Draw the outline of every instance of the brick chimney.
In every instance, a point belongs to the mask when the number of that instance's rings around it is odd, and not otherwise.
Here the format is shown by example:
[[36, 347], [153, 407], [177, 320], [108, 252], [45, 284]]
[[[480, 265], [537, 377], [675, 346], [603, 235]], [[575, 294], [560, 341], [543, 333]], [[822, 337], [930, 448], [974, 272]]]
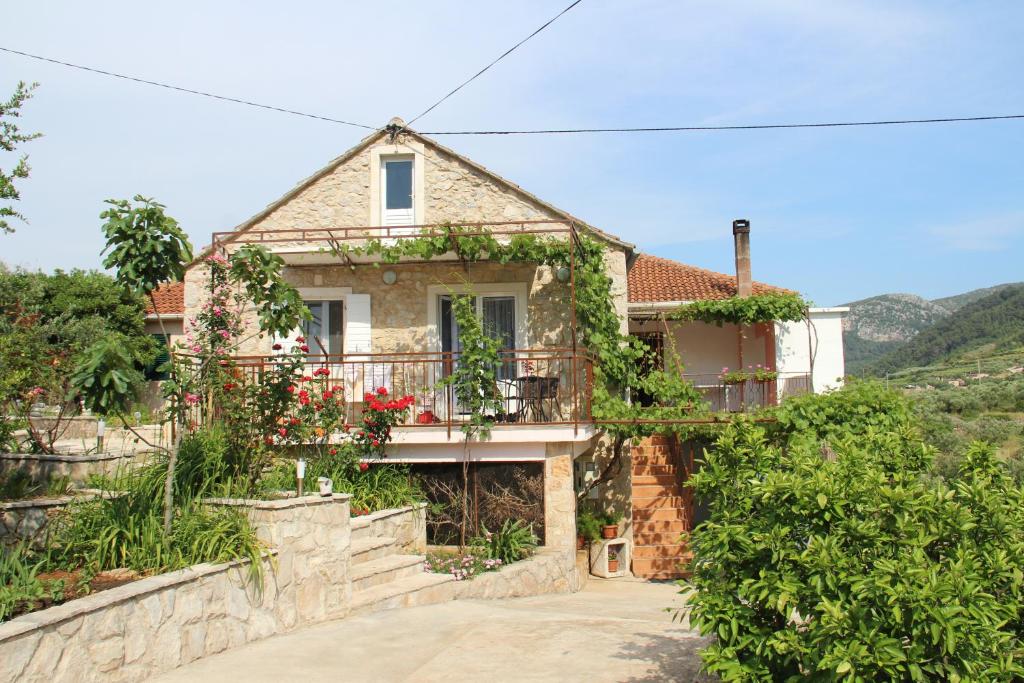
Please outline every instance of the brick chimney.
[[752, 293], [752, 283], [750, 249], [750, 221], [745, 219], [738, 219], [733, 221], [733, 229], [736, 267], [737, 296], [742, 297], [749, 297]]

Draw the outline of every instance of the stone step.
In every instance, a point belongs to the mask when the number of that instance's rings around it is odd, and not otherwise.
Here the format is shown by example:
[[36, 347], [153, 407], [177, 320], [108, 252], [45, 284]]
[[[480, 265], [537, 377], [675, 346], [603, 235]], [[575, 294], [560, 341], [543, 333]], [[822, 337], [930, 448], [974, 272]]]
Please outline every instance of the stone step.
[[641, 545], [637, 542], [632, 549], [632, 557], [640, 559], [667, 558], [673, 558], [679, 561], [683, 561], [689, 558], [690, 554], [687, 546], [678, 544], [666, 545]]
[[666, 520], [638, 521], [634, 518], [633, 527], [634, 535], [638, 534], [655, 533], [669, 533], [680, 534], [687, 530], [685, 519], [683, 516], [676, 519]]
[[369, 537], [352, 540], [351, 545], [351, 556], [353, 565], [361, 564], [369, 561], [396, 554], [397, 550], [397, 539], [392, 537]]
[[634, 479], [639, 476], [671, 476], [675, 480], [680, 480], [680, 474], [681, 470], [677, 465], [671, 464], [654, 465], [640, 464], [634, 462], [632, 468], [632, 475]]
[[683, 531], [659, 533], [657, 532], [637, 532], [635, 528], [633, 536], [634, 546], [673, 545], [677, 545], [682, 543]]
[[651, 485], [675, 487], [680, 483], [674, 475], [650, 475], [634, 473], [632, 477], [632, 487], [642, 486]]
[[638, 509], [634, 508], [633, 513], [634, 523], [640, 522], [665, 521], [669, 522], [682, 520], [686, 518], [686, 510], [678, 508], [660, 508]]
[[665, 466], [678, 464], [678, 459], [666, 450], [664, 452], [656, 453], [639, 452], [634, 451], [632, 454], [632, 467], [643, 466], [660, 465]]
[[681, 578], [686, 575], [679, 561], [675, 559], [663, 558], [634, 558], [632, 561], [632, 569], [634, 576], [642, 578], [653, 578], [668, 579]]
[[634, 485], [632, 488], [632, 496], [634, 499], [639, 498], [652, 498], [670, 496], [677, 496], [679, 493], [678, 487], [673, 485], [668, 486], [660, 485]]
[[454, 598], [454, 579], [451, 575], [424, 572], [421, 566], [419, 574], [384, 584], [353, 592], [350, 615], [360, 614], [396, 608], [434, 604], [448, 601]]
[[682, 496], [674, 495], [665, 495], [667, 496], [643, 497], [645, 498], [635, 497], [632, 499], [633, 509], [646, 509], [644, 510], [663, 508], [684, 508], [684, 500]]
[[352, 566], [352, 591], [356, 592], [407, 578], [424, 572], [423, 565], [426, 557], [419, 555], [390, 555]]

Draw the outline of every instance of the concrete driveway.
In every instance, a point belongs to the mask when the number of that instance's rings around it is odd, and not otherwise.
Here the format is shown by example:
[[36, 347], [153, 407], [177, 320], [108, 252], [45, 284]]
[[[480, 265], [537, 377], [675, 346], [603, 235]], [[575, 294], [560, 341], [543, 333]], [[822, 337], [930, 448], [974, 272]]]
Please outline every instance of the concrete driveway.
[[164, 683], [243, 680], [247, 683], [303, 681], [353, 681], [391, 683], [443, 681], [583, 681], [587, 682], [698, 681], [711, 680], [698, 675], [698, 651], [705, 641], [677, 621], [664, 608], [681, 605], [675, 585], [626, 580], [591, 579], [584, 590], [577, 594], [488, 601], [457, 601], [438, 605], [388, 611], [324, 624], [274, 637], [198, 661], [155, 679]]

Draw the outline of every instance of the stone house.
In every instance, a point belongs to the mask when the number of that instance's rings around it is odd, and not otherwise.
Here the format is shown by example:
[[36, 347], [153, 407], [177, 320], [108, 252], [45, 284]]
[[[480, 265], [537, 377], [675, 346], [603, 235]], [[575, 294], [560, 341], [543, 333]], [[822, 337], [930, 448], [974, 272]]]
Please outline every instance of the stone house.
[[[657, 315], [684, 301], [732, 296], [736, 290], [735, 278], [640, 253], [634, 245], [578, 219], [450, 149], [411, 130], [396, 119], [332, 161], [231, 232], [214, 234], [215, 245], [230, 251], [246, 243], [261, 244], [285, 259], [287, 277], [298, 289], [314, 316], [300, 331], [310, 343], [310, 363], [329, 367], [356, 412], [364, 392], [383, 385], [392, 393], [417, 397], [408, 424], [396, 428], [388, 458], [442, 479], [468, 455], [485, 489], [487, 480], [534, 491], [545, 545], [569, 550], [575, 543], [576, 492], [607, 458], [600, 428], [589, 419], [591, 358], [573, 342], [572, 282], [568, 270], [532, 263], [461, 262], [454, 254], [428, 260], [405, 258], [387, 265], [374, 256], [352, 254], [337, 247], [375, 237], [393, 243], [432, 225], [465, 226], [506, 241], [519, 231], [567, 240], [582, 232], [601, 243], [621, 329], [654, 344], [671, 344], [703, 380], [710, 401], [719, 394], [716, 373], [727, 364], [719, 357], [737, 347], [724, 341], [730, 331], [704, 325], [659, 326]], [[458, 359], [459, 335], [449, 297], [469, 287], [480, 319], [503, 346], [499, 388], [505, 408], [488, 440], [465, 445], [459, 427], [462, 412], [448, 390], [439, 383]], [[759, 399], [774, 402], [786, 394], [815, 388], [811, 376], [817, 356], [835, 365], [835, 339], [826, 334], [825, 351], [808, 352], [806, 336], [777, 323], [749, 331], [745, 356], [753, 362], [788, 367], [792, 386]], [[633, 468], [627, 463], [619, 476], [594, 494], [624, 513], [623, 535], [633, 538]], [[205, 299], [206, 270], [197, 259], [180, 285], [180, 310], [160, 310], [186, 321], [195, 315]], [[634, 570], [641, 575], [665, 575], [679, 547], [654, 535], [653, 563], [634, 555]], [[293, 340], [253, 336], [241, 350], [240, 363], [256, 366], [273, 357], [272, 345]], [[664, 490], [647, 497], [667, 498], [670, 521], [689, 524], [693, 518], [676, 491]], [[736, 398], [722, 394], [722, 409], [736, 409]], [[842, 311], [818, 312], [831, 323]], [[777, 289], [754, 282], [754, 292]], [[837, 375], [842, 376], [841, 335]]]

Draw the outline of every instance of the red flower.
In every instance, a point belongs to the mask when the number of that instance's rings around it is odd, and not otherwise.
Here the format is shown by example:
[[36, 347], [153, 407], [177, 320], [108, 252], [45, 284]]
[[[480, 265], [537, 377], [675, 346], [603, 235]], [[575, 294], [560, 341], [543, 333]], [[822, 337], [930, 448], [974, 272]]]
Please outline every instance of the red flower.
[[377, 390], [377, 394], [381, 396], [387, 396], [388, 394], [388, 390], [384, 387], [379, 387]]
[[226, 391], [230, 391], [237, 386], [233, 383], [229, 382], [223, 385], [223, 389]]
[[278, 351], [277, 350], [282, 350], [282, 345], [279, 343], [274, 343], [272, 346], [272, 350]]
[[335, 392], [340, 392], [342, 389], [342, 387], [340, 386], [334, 386], [330, 389]]
[[300, 346], [300, 350], [305, 353], [309, 353], [309, 349], [308, 345], [303, 344]]
[[324, 400], [328, 400], [333, 398], [333, 392], [331, 391], [327, 391], [323, 392], [323, 398]]
[[299, 395], [300, 399], [304, 398], [308, 398], [309, 394], [307, 390], [300, 390]]
[[266, 437], [265, 437], [264, 441], [266, 445], [273, 445], [274, 441], [272, 436], [268, 436]]
[[369, 403], [375, 399], [371, 393], [365, 393], [363, 399], [364, 397], [364, 402]]
[[307, 382], [312, 381], [312, 377], [307, 375], [308, 376], [303, 376], [300, 381], [305, 382]]
[[332, 455], [337, 455], [337, 450], [336, 448], [332, 448], [330, 449], [329, 450], [329, 454]]
[[377, 447], [378, 445], [379, 447], [380, 443], [378, 439], [373, 439], [372, 442], [373, 446]]
[[294, 417], [290, 419], [290, 424], [294, 426], [300, 424], [300, 420]]
[[362, 472], [366, 472], [369, 468], [369, 464], [365, 462], [360, 462], [359, 467], [360, 471]]
[[306, 341], [304, 337], [302, 336], [297, 336], [296, 338], [296, 342], [300, 343], [304, 343]]
[[287, 436], [287, 429], [283, 427], [279, 429], [278, 430], [278, 434], [283, 438]]

